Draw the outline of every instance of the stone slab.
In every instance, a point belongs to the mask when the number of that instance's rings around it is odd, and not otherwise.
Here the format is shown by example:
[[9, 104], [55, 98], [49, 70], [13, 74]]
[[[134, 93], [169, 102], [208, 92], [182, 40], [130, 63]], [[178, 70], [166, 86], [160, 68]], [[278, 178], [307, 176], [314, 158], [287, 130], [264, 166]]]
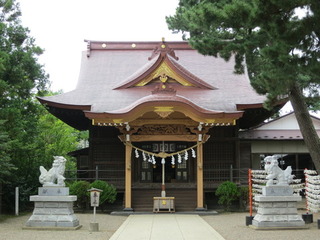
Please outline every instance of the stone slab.
[[267, 196], [292, 196], [293, 194], [293, 188], [289, 186], [279, 186], [275, 185], [277, 186], [267, 186], [262, 188], [262, 195]]
[[50, 187], [39, 187], [38, 190], [38, 195], [43, 196], [68, 196], [69, 194], [69, 188], [67, 187], [61, 187], [54, 186]]
[[44, 215], [37, 214], [33, 214], [29, 219], [28, 221], [37, 222], [74, 222], [78, 221], [77, 217], [74, 214], [70, 215], [54, 215], [42, 214]]
[[33, 212], [34, 215], [67, 215], [74, 214], [73, 208], [35, 208]]
[[59, 202], [47, 201], [43, 202], [43, 201], [41, 202], [35, 201], [35, 208], [59, 208], [57, 207], [62, 208], [73, 208], [73, 201], [67, 202]]
[[79, 221], [71, 222], [60, 222], [58, 221], [56, 225], [56, 227], [74, 227], [79, 226]]
[[298, 202], [259, 202], [259, 208], [297, 208], [297, 204], [296, 203]]
[[89, 228], [91, 232], [98, 232], [99, 230], [99, 223], [95, 222], [90, 222], [90, 227]]
[[77, 225], [79, 226], [71, 227], [37, 227], [25, 226], [21, 228], [24, 230], [46, 230], [50, 231], [54, 230], [56, 231], [60, 231], [64, 230], [62, 231], [77, 230], [79, 229], [83, 226], [81, 225]]
[[79, 225], [79, 221], [77, 217], [73, 214], [74, 215], [37, 215], [33, 214], [28, 220], [26, 224], [26, 227], [42, 227], [40, 228], [47, 227], [76, 227]]
[[294, 202], [301, 201], [302, 199], [302, 197], [297, 195], [289, 196], [268, 196], [258, 195], [254, 197], [255, 201], [262, 202]]
[[254, 226], [264, 228], [289, 228], [287, 227], [294, 228], [300, 228], [305, 226], [305, 222], [303, 221], [292, 221], [290, 222], [286, 221], [268, 222], [259, 222], [254, 219], [253, 218], [252, 225]]
[[304, 226], [295, 226], [291, 227], [293, 226], [279, 227], [264, 227], [260, 226], [260, 227], [252, 225], [249, 225], [249, 227], [255, 230], [304, 230], [309, 229], [309, 226], [304, 225]]
[[301, 216], [297, 214], [281, 214], [283, 215], [277, 214], [263, 214], [257, 213], [254, 218], [255, 221], [258, 222], [304, 222]]
[[46, 196], [32, 195], [34, 196], [30, 196], [30, 201], [39, 202], [73, 202], [77, 200], [77, 196], [73, 195], [67, 196]]
[[292, 214], [297, 214], [297, 208], [261, 208], [259, 207], [257, 211], [258, 214], [266, 215], [269, 214], [281, 214], [279, 215], [287, 214], [285, 215]]

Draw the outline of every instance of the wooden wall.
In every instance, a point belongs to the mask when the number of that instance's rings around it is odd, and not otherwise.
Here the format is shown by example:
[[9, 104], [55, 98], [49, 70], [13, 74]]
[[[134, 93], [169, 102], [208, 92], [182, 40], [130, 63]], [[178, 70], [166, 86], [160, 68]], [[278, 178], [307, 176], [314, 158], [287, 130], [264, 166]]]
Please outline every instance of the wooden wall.
[[91, 169], [95, 169], [98, 165], [99, 173], [99, 178], [115, 185], [119, 191], [124, 189], [124, 177], [125, 165], [124, 161], [125, 157], [125, 148], [124, 144], [120, 141], [118, 137], [120, 134], [117, 128], [111, 127], [97, 127], [93, 126], [90, 132], [90, 157]]
[[[236, 178], [240, 176], [230, 172], [231, 165], [234, 169], [241, 168], [250, 168], [250, 145], [239, 143], [237, 126], [231, 126], [229, 127], [215, 127], [209, 130], [210, 139], [204, 144], [204, 166], [204, 184], [205, 188], [211, 188], [224, 181], [228, 181], [232, 175]], [[92, 126], [90, 133], [90, 149], [89, 154], [91, 169], [99, 168], [99, 178], [100, 178], [115, 185], [120, 191], [124, 189], [124, 183], [125, 177], [124, 173], [125, 169], [125, 145], [117, 138], [120, 134], [119, 130], [113, 127], [98, 127]], [[194, 168], [191, 167], [189, 183], [191, 183], [196, 180], [195, 172], [191, 170]], [[134, 169], [139, 170], [136, 166]]]

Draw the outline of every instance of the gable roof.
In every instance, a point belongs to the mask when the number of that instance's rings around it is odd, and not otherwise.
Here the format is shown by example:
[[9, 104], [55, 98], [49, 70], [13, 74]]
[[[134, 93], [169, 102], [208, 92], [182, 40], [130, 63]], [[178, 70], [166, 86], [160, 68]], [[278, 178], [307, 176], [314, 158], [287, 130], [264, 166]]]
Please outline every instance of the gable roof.
[[[265, 123], [263, 123], [256, 127], [239, 133], [239, 137], [245, 139], [275, 139], [284, 140], [291, 139], [289, 140], [299, 139], [303, 139], [303, 137], [296, 119], [294, 112], [290, 113], [282, 116]], [[311, 118], [316, 130], [319, 137], [320, 137], [320, 119], [316, 117], [311, 115]]]
[[[148, 58], [149, 61], [141, 68], [135, 72], [127, 79], [121, 84], [113, 89], [121, 89], [138, 86], [144, 86], [153, 80], [159, 78], [163, 82], [167, 81], [168, 77], [178, 82], [182, 85], [186, 87], [196, 87], [206, 89], [215, 89], [214, 87], [199, 78], [190, 72], [182, 66], [177, 62], [178, 58], [170, 56], [171, 48], [168, 52], [163, 50], [157, 56], [153, 56], [153, 58]], [[156, 52], [157, 48], [153, 51]]]
[[[110, 114], [133, 107], [134, 103], [141, 104], [143, 100], [155, 98], [154, 90], [159, 87], [166, 88], [173, 88], [176, 93], [176, 98], [185, 99], [184, 104], [191, 103], [203, 112], [214, 114], [222, 112], [226, 115], [233, 114], [240, 118], [246, 109], [261, 108], [266, 96], [258, 95], [251, 86], [247, 74], [238, 75], [234, 73], [234, 57], [227, 62], [221, 58], [203, 56], [189, 46], [187, 42], [110, 42], [88, 41], [88, 50], [83, 52], [81, 66], [78, 83], [75, 90], [58, 95], [40, 98], [40, 102], [49, 106], [51, 110], [64, 109], [79, 109], [83, 106], [87, 116], [93, 113]], [[255, 118], [256, 122], [262, 120]]]

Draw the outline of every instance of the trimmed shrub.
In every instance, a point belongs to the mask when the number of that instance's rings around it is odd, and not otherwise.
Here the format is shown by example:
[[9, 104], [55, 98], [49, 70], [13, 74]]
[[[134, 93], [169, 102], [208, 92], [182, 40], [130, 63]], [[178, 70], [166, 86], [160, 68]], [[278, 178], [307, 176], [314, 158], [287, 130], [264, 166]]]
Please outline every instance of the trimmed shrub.
[[237, 200], [240, 195], [239, 189], [235, 183], [228, 181], [226, 181], [219, 185], [215, 193], [215, 195], [219, 197], [218, 204], [223, 205], [225, 210], [228, 211], [229, 211], [233, 201]]
[[89, 199], [89, 195], [87, 191], [90, 187], [90, 183], [86, 181], [74, 181], [73, 183], [69, 184], [70, 195], [75, 195], [77, 196], [77, 200], [76, 203], [78, 207], [84, 210], [86, 209], [90, 200]]
[[113, 185], [101, 180], [97, 180], [92, 183], [91, 183], [89, 188], [96, 188], [101, 190], [104, 191], [100, 193], [100, 200], [99, 202], [102, 207], [107, 203], [114, 203], [116, 199], [117, 193], [117, 191], [114, 185]]

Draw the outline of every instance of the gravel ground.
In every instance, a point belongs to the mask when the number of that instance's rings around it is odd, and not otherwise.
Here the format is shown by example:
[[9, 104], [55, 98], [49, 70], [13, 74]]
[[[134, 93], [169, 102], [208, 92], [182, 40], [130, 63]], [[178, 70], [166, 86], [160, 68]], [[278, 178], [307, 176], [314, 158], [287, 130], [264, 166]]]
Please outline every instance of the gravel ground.
[[76, 213], [82, 227], [78, 230], [62, 231], [33, 230], [24, 230], [22, 229], [27, 221], [31, 215], [31, 213], [28, 215], [10, 218], [3, 222], [0, 222], [0, 240], [49, 240], [53, 239], [60, 240], [89, 240], [93, 239], [98, 240], [108, 240], [121, 225], [127, 217], [123, 216], [113, 216], [106, 214], [96, 214], [96, 220], [99, 224], [100, 232], [89, 232], [89, 224], [92, 220], [94, 214], [82, 214]]
[[[97, 214], [96, 218], [99, 225], [100, 232], [89, 232], [89, 224], [92, 219], [92, 214], [81, 214], [77, 213], [77, 215], [83, 228], [73, 231], [67, 231], [23, 230], [22, 228], [30, 216], [30, 214], [22, 216], [10, 218], [0, 223], [0, 240], [11, 240], [30, 239], [35, 240], [52, 239], [52, 238], [60, 240], [89, 240], [93, 239], [98, 240], [103, 239], [108, 240], [124, 221], [128, 217], [122, 216], [117, 216], [105, 214]], [[245, 223], [245, 218], [249, 213], [221, 213], [221, 214], [202, 217], [206, 221], [227, 240], [257, 240], [272, 240], [277, 239], [284, 240], [288, 239], [292, 240], [311, 239], [319, 239], [320, 233], [320, 229], [317, 228], [317, 220], [320, 216], [319, 214], [313, 214], [314, 223], [308, 224], [307, 223], [308, 229], [296, 230], [255, 230], [246, 226]], [[305, 211], [299, 211], [299, 215], [305, 213]]]
[[[317, 226], [317, 220], [320, 216], [318, 213], [313, 215], [313, 223], [305, 225], [309, 228], [308, 229], [292, 230], [256, 230], [249, 227], [245, 225], [246, 217], [250, 215], [247, 213], [226, 213], [217, 215], [209, 216], [203, 216], [203, 219], [209, 223], [217, 232], [227, 240], [273, 240], [277, 239], [282, 240], [290, 240], [313, 239], [320, 239], [320, 230]], [[299, 214], [303, 214], [307, 212], [304, 211], [299, 211]]]

